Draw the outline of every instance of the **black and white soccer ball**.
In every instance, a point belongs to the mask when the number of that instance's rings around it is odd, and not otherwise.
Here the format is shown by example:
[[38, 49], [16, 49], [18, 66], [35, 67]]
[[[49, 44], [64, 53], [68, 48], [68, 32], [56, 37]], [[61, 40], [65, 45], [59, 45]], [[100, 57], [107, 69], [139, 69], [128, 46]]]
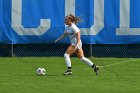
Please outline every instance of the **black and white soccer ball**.
[[38, 67], [36, 71], [37, 75], [42, 76], [44, 76], [46, 74], [46, 70], [44, 68], [40, 67], [39, 68]]

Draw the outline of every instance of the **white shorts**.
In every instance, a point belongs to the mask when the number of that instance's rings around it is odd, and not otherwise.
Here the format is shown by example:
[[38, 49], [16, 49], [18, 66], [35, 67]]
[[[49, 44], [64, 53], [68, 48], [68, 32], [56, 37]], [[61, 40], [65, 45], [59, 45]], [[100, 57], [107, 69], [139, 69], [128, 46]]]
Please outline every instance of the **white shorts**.
[[[77, 47], [77, 49], [81, 49], [82, 47], [82, 43], [80, 41], [80, 43]], [[77, 45], [73, 43], [71, 45], [75, 46]]]

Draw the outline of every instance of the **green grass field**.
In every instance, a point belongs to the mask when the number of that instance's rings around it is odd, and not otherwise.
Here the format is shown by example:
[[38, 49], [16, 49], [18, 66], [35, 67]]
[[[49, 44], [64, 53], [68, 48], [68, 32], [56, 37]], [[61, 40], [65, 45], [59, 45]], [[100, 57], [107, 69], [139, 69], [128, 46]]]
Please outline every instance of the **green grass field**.
[[[128, 58], [90, 58], [93, 62], [100, 66], [104, 66], [100, 69], [100, 75], [96, 76], [92, 69], [83, 63], [77, 58], [72, 58], [72, 63], [73, 75], [71, 76], [66, 76], [60, 75], [66, 70], [65, 63], [63, 58], [51, 57], [39, 57], [35, 58], [33, 57], [29, 57], [27, 58], [0, 58], [0, 93], [140, 93], [140, 59]], [[44, 67], [47, 71], [47, 72], [46, 76], [37, 76], [36, 73], [36, 69], [39, 67]]]

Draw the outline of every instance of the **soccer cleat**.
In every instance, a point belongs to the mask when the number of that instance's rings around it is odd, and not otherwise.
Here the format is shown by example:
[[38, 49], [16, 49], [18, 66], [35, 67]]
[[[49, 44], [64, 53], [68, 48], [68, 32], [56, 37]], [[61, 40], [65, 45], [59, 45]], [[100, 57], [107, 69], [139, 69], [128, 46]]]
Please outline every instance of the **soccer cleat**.
[[63, 75], [72, 75], [72, 71], [71, 70], [67, 70], [64, 74], [63, 72]]
[[98, 77], [99, 71], [99, 66], [96, 66], [92, 69], [94, 69], [94, 71]]

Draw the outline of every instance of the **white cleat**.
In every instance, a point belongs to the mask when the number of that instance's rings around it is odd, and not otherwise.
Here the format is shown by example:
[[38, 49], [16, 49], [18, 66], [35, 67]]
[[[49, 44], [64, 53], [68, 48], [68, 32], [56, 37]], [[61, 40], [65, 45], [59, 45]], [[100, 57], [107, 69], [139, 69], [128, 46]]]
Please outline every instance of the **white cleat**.
[[67, 70], [64, 74], [63, 72], [63, 75], [72, 75], [72, 71], [71, 70]]
[[99, 66], [95, 66], [94, 69], [94, 71], [98, 77], [99, 73]]

